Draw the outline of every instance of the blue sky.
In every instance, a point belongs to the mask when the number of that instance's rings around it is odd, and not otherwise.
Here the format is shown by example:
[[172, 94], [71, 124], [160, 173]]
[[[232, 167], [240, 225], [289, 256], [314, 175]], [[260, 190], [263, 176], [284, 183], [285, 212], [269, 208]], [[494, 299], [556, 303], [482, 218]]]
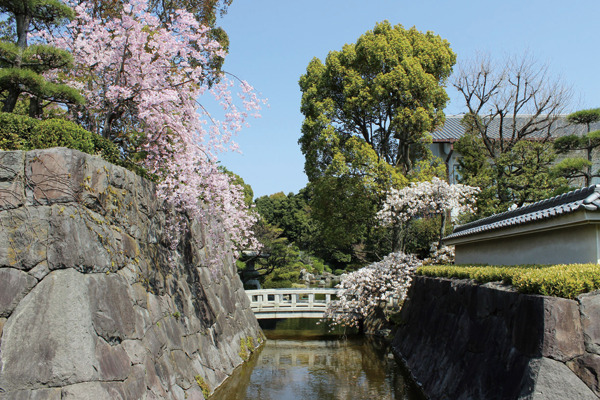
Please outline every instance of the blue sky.
[[[251, 127], [243, 130], [237, 138], [242, 154], [230, 153], [220, 155], [221, 163], [238, 174], [253, 188], [256, 197], [283, 191], [296, 193], [308, 183], [303, 170], [304, 160], [297, 143], [303, 118], [300, 112], [300, 93], [298, 81], [312, 57], [324, 59], [330, 50], [340, 50], [345, 43], [354, 43], [360, 35], [373, 28], [377, 22], [387, 19], [394, 25], [400, 23], [407, 28], [415, 26], [422, 31], [432, 31], [449, 41], [459, 61], [472, 59], [478, 53], [486, 53], [496, 58], [529, 53], [538, 60], [549, 64], [551, 72], [573, 88], [572, 111], [600, 106], [600, 80], [598, 72], [600, 61], [598, 21], [600, 12], [600, 0], [559, 1], [555, 0], [506, 0], [499, 2], [484, 0], [361, 0], [234, 0], [227, 14], [218, 21], [230, 36], [230, 53], [223, 68], [252, 84], [261, 95], [269, 99], [269, 107], [264, 109], [261, 118], [250, 120]], [[450, 102], [445, 111], [447, 115], [464, 113], [464, 106], [458, 94], [449, 88]]]

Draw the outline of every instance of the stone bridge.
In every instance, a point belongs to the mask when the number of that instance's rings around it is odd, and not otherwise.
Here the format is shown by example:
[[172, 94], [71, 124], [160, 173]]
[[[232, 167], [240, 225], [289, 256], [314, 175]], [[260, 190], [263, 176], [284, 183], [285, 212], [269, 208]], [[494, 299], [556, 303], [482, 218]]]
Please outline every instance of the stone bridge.
[[321, 318], [331, 300], [335, 300], [338, 289], [311, 288], [297, 289], [273, 289], [245, 290], [251, 302], [251, 308], [257, 319], [307, 318]]

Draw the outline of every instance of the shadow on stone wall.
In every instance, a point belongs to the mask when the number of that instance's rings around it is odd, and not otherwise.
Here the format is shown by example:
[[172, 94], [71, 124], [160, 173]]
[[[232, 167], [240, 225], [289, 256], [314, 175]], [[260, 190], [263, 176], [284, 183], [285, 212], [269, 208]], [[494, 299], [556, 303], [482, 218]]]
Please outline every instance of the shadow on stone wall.
[[600, 371], [597, 352], [600, 341], [599, 295], [582, 295], [578, 301], [534, 295], [523, 295], [499, 284], [475, 285], [471, 281], [416, 277], [401, 314], [402, 324], [396, 334], [393, 345], [427, 395], [432, 399], [597, 399], [600, 394], [597, 377]]
[[187, 231], [181, 236], [177, 251], [170, 251], [165, 232], [166, 221], [174, 213], [155, 197], [153, 184], [126, 170], [77, 151], [58, 148], [48, 150], [0, 152], [0, 398], [5, 399], [95, 399], [132, 398], [203, 399], [205, 394], [220, 385], [247, 356], [240, 351], [241, 342], [258, 347], [263, 337], [230, 257], [224, 260], [220, 270], [206, 268], [206, 244], [209, 238], [200, 226], [182, 215]]

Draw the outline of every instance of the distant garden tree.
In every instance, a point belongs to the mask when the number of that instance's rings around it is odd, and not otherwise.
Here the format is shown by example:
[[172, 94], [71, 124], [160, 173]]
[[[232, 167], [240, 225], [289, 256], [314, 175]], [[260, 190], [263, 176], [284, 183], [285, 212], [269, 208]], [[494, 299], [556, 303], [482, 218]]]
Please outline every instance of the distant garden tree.
[[40, 117], [43, 107], [53, 103], [81, 103], [83, 98], [78, 91], [67, 85], [53, 82], [45, 77], [46, 74], [55, 72], [71, 67], [73, 60], [68, 51], [44, 44], [38, 43], [29, 45], [28, 40], [31, 32], [58, 27], [65, 24], [74, 15], [72, 9], [58, 0], [0, 0], [0, 11], [6, 19], [9, 25], [14, 25], [14, 41], [0, 41], [0, 96], [3, 112], [13, 112], [19, 100], [29, 100], [29, 116], [34, 117]]
[[463, 121], [467, 133], [455, 145], [455, 149], [463, 155], [460, 165], [461, 183], [483, 188], [478, 201], [479, 216], [505, 211], [513, 204], [519, 206], [551, 196], [564, 187], [564, 180], [552, 173], [551, 165], [556, 157], [549, 140], [557, 121], [570, 100], [570, 92], [562, 83], [549, 75], [547, 66], [539, 65], [529, 57], [525, 56], [519, 59], [511, 59], [494, 65], [489, 58], [482, 57], [471, 63], [463, 64], [452, 84], [464, 96], [467, 112]]
[[584, 125], [587, 127], [587, 134], [580, 136], [574, 134], [557, 138], [554, 142], [554, 146], [558, 154], [564, 154], [573, 151], [584, 151], [587, 157], [569, 157], [564, 159], [556, 165], [557, 171], [562, 175], [570, 179], [584, 178], [585, 186], [591, 185], [592, 177], [600, 177], [600, 171], [593, 171], [593, 153], [600, 145], [600, 130], [591, 131], [591, 124], [600, 121], [600, 108], [581, 110], [568, 115], [567, 119], [570, 123]]
[[313, 193], [311, 205], [315, 218], [323, 228], [323, 241], [331, 248], [330, 252], [341, 251], [340, 257], [354, 257], [349, 246], [368, 241], [377, 209], [390, 187], [403, 187], [407, 182], [406, 175], [413, 169], [416, 161], [427, 156], [427, 134], [444, 121], [443, 110], [448, 100], [445, 85], [456, 59], [448, 42], [431, 32], [423, 33], [414, 28], [408, 29], [384, 21], [360, 37], [355, 44], [347, 44], [339, 51], [330, 51], [324, 63], [316, 58], [311, 61], [299, 82], [302, 93], [301, 110], [305, 117], [299, 142], [305, 158], [305, 168]]
[[315, 229], [314, 222], [311, 217], [311, 212], [309, 206], [308, 190], [305, 188], [300, 190], [298, 194], [290, 193], [286, 195], [280, 192], [267, 196], [261, 196], [255, 200], [256, 210], [267, 223], [282, 229], [282, 235], [301, 249], [306, 250], [310, 250], [312, 245]]

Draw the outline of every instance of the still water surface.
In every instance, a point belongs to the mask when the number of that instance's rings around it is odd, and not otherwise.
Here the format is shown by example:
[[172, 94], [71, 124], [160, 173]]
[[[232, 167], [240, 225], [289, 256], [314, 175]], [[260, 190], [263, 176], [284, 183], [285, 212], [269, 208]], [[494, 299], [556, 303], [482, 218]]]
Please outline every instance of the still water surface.
[[410, 381], [405, 372], [389, 351], [389, 347], [380, 341], [358, 336], [323, 336], [321, 332], [310, 329], [295, 327], [299, 320], [286, 320], [274, 330], [264, 329], [268, 340], [264, 346], [254, 354], [250, 361], [236, 370], [233, 376], [211, 396], [210, 400], [400, 400], [423, 400], [422, 396]]

